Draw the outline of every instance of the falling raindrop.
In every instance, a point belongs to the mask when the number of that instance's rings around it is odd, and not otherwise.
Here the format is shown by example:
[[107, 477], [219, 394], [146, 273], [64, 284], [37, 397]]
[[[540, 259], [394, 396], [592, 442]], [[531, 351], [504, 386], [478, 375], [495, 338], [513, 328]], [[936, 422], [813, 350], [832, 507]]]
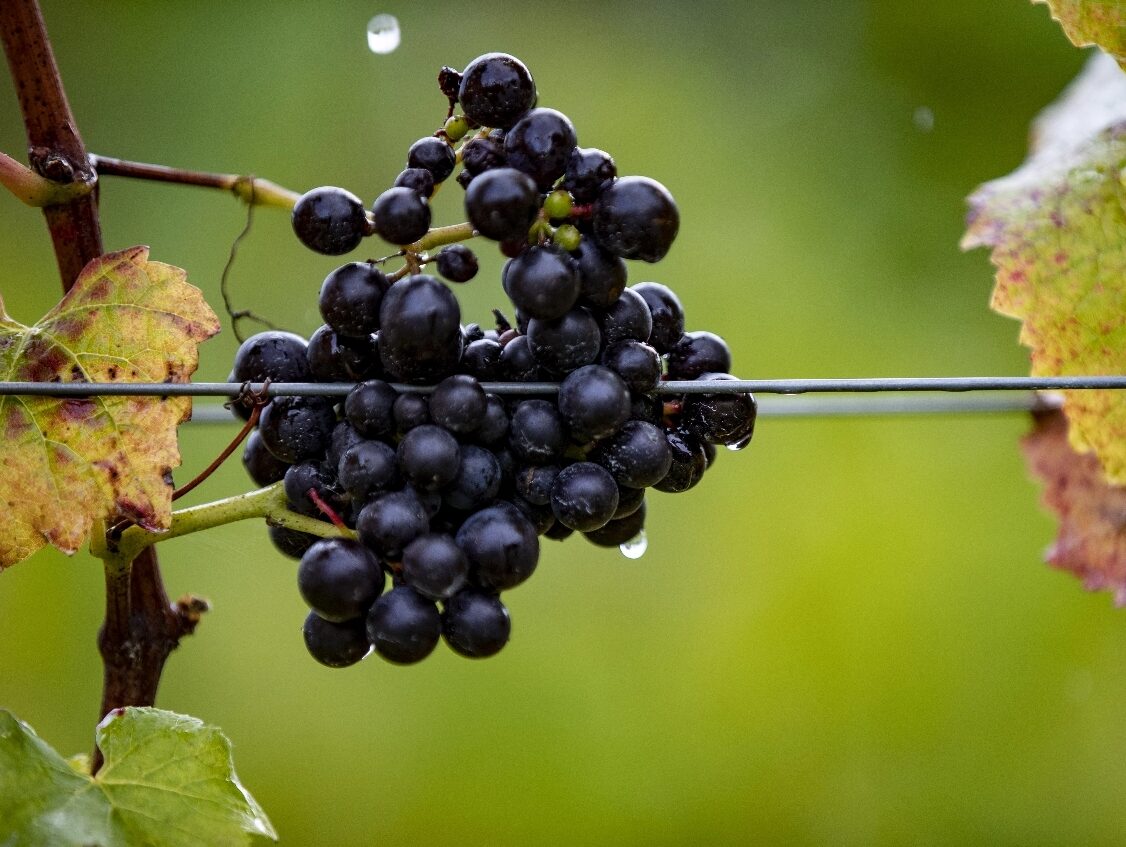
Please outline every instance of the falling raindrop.
[[394, 16], [387, 14], [377, 14], [367, 23], [367, 42], [370, 50], [377, 54], [388, 54], [392, 52], [401, 44], [401, 33], [398, 20]]
[[623, 543], [619, 547], [620, 552], [626, 557], [630, 559], [638, 559], [642, 557], [647, 549], [647, 537], [645, 531], [641, 530], [637, 535]]

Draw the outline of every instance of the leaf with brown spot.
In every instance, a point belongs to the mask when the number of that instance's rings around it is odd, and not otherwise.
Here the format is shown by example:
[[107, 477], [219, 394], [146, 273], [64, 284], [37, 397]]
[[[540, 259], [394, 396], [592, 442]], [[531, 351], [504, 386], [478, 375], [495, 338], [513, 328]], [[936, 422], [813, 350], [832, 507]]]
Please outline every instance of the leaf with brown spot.
[[1080, 577], [1089, 590], [1113, 591], [1117, 605], [1126, 605], [1126, 488], [1106, 482], [1097, 458], [1091, 454], [1077, 455], [1068, 443], [1066, 418], [1062, 412], [1055, 411], [1036, 416], [1034, 430], [1022, 440], [1022, 447], [1031, 472], [1046, 483], [1042, 501], [1060, 517], [1059, 537], [1046, 554], [1047, 561], [1054, 566], [1071, 572]]
[[1126, 67], [1126, 5], [1120, 0], [1033, 0], [1033, 2], [1048, 5], [1052, 16], [1060, 25], [1071, 42], [1080, 47], [1097, 45], [1117, 59], [1120, 64]]
[[[1110, 58], [1098, 53], [1060, 99], [1041, 114], [1034, 124], [1032, 151], [1023, 165], [1011, 174], [983, 185], [969, 199], [971, 210], [962, 248], [989, 246], [997, 273], [991, 306], [1000, 313], [1023, 320], [1019, 340], [1031, 348], [1032, 374], [1042, 376], [1126, 374], [1126, 79], [1126, 75]], [[1126, 483], [1126, 391], [1065, 391], [1070, 442], [1078, 452], [1094, 451], [1111, 482]]]
[[[0, 534], [0, 570], [22, 560], [48, 543], [69, 554], [83, 545], [95, 520], [125, 517], [152, 531], [169, 527], [172, 489], [165, 475], [180, 462], [175, 427], [190, 416], [191, 398], [115, 397], [64, 398], [4, 396], [0, 398], [0, 506], [6, 513], [4, 532]], [[148, 248], [136, 247], [98, 257], [84, 268], [70, 292], [33, 327], [23, 326], [7, 315], [0, 298], [0, 380], [50, 382], [187, 382], [198, 365], [197, 345], [219, 331], [219, 320], [180, 268], [148, 260]]]

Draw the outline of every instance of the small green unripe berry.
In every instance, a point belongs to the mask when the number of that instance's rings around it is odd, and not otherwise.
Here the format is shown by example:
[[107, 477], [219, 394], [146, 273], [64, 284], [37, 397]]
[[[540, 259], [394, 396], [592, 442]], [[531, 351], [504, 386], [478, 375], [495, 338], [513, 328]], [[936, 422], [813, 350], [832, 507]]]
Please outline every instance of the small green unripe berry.
[[572, 201], [570, 195], [567, 191], [559, 189], [554, 191], [547, 195], [543, 204], [543, 209], [546, 216], [550, 219], [561, 219], [565, 218], [570, 214], [572, 207]]
[[573, 251], [578, 249], [581, 239], [581, 233], [575, 226], [568, 224], [564, 224], [556, 229], [554, 235], [553, 240], [556, 245], [562, 249], [568, 251]]
[[553, 231], [551, 226], [545, 220], [537, 220], [530, 228], [528, 234], [528, 243], [533, 245], [551, 239]]
[[455, 115], [447, 119], [444, 125], [443, 129], [448, 139], [452, 142], [456, 142], [465, 136], [469, 128], [468, 123], [465, 117], [461, 115]]

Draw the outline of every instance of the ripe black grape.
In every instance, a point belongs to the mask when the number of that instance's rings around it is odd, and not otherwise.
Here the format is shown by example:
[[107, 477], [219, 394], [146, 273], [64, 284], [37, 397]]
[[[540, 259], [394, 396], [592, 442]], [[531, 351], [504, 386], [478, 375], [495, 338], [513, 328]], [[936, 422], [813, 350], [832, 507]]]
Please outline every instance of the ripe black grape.
[[357, 197], [344, 189], [333, 187], [320, 187], [307, 192], [297, 200], [292, 213], [292, 225], [297, 236], [304, 245], [317, 252], [329, 255], [338, 255], [347, 253], [356, 248], [363, 238], [366, 222], [363, 205]]
[[397, 176], [394, 182], [394, 187], [403, 187], [411, 189], [427, 200], [434, 194], [435, 178], [430, 171], [421, 167], [408, 167]]
[[437, 533], [428, 533], [413, 540], [404, 550], [401, 575], [403, 582], [413, 588], [420, 594], [432, 600], [444, 600], [459, 591], [467, 580], [469, 567], [468, 560], [450, 535]]
[[565, 426], [562, 417], [554, 404], [540, 399], [520, 401], [513, 411], [509, 426], [509, 444], [517, 456], [526, 462], [537, 464], [546, 464], [561, 457], [566, 438]]
[[275, 457], [267, 448], [263, 442], [259, 433], [256, 429], [248, 436], [242, 455], [242, 461], [248, 475], [255, 484], [263, 487], [283, 479], [289, 464]]
[[540, 366], [555, 374], [565, 374], [597, 360], [601, 344], [601, 335], [597, 322], [587, 308], [575, 307], [560, 317], [550, 320], [533, 319], [529, 321], [527, 334], [528, 344], [534, 358]]
[[377, 560], [365, 546], [357, 541], [344, 538], [327, 538], [314, 543], [305, 553], [298, 568], [297, 578], [299, 590], [303, 598], [313, 611], [326, 620], [337, 623], [363, 616], [383, 589], [385, 578]]
[[443, 139], [433, 136], [429, 136], [420, 139], [410, 146], [408, 153], [408, 168], [419, 168], [430, 172], [434, 183], [441, 183], [452, 173], [456, 164], [455, 154], [451, 146]]
[[668, 358], [668, 375], [670, 379], [681, 380], [694, 380], [706, 373], [726, 373], [730, 371], [732, 362], [730, 349], [720, 336], [705, 331], [685, 333], [670, 350]]
[[627, 279], [627, 268], [623, 259], [601, 248], [594, 239], [583, 239], [574, 253], [580, 281], [580, 292], [585, 302], [598, 307], [609, 307], [617, 301], [626, 287]]
[[417, 274], [396, 282], [384, 297], [380, 314], [381, 329], [378, 340], [379, 353], [385, 371], [394, 378], [404, 382], [420, 383], [437, 381], [455, 371], [461, 354], [462, 340], [460, 325], [460, 309], [456, 298], [449, 289], [432, 276]]
[[604, 350], [601, 357], [601, 363], [615, 372], [623, 379], [630, 390], [639, 393], [651, 392], [658, 385], [662, 373], [661, 358], [655, 349], [647, 344], [632, 340], [627, 340], [608, 345]]
[[537, 213], [539, 205], [539, 194], [534, 180], [526, 174], [511, 167], [499, 167], [480, 174], [473, 179], [466, 191], [465, 198], [465, 207], [468, 218], [476, 230], [486, 237], [498, 241], [523, 240]]
[[511, 623], [508, 611], [497, 595], [470, 587], [462, 590], [445, 602], [442, 617], [442, 634], [450, 648], [460, 655], [472, 658], [484, 658], [497, 654], [508, 641], [511, 633]]
[[314, 659], [323, 665], [333, 668], [341, 668], [355, 664], [365, 657], [371, 650], [365, 622], [362, 618], [341, 623], [333, 623], [322, 618], [314, 612], [310, 612], [303, 626], [303, 637], [307, 650]]
[[552, 247], [537, 247], [533, 246], [508, 262], [505, 269], [504, 288], [515, 307], [530, 318], [550, 320], [561, 317], [570, 310], [579, 296], [580, 278], [576, 263], [564, 252]]
[[336, 423], [336, 417], [330, 401], [325, 398], [311, 397], [284, 396], [275, 398], [264, 409], [259, 419], [259, 430], [264, 444], [276, 457], [291, 464], [324, 455], [330, 443], [332, 431]]
[[578, 203], [590, 203], [597, 199], [604, 186], [616, 177], [616, 167], [613, 159], [607, 152], [594, 148], [584, 148], [576, 147], [569, 156], [562, 185]]
[[337, 470], [337, 479], [340, 487], [359, 503], [365, 503], [373, 497], [396, 488], [401, 484], [395, 449], [382, 441], [364, 440], [349, 447], [340, 457]]
[[436, 491], [453, 481], [458, 471], [460, 456], [459, 446], [455, 438], [446, 430], [433, 424], [427, 424], [409, 430], [399, 443], [397, 451], [399, 467], [405, 477], [422, 490]]
[[344, 407], [345, 417], [354, 430], [365, 438], [384, 438], [394, 434], [396, 428], [393, 413], [393, 407], [399, 396], [395, 390], [383, 380], [369, 380], [355, 386], [345, 398]]
[[668, 190], [658, 182], [646, 177], [631, 176], [618, 179], [601, 192], [595, 204], [593, 223], [595, 237], [604, 248], [625, 259], [640, 259], [651, 263], [659, 261], [666, 255], [679, 230], [679, 214], [676, 204]]
[[599, 365], [589, 365], [571, 372], [560, 384], [558, 403], [559, 412], [574, 436], [589, 441], [600, 439], [613, 433], [627, 421], [630, 411], [630, 393], [622, 378], [609, 369]]
[[416, 191], [402, 186], [391, 188], [381, 194], [374, 203], [372, 209], [374, 227], [380, 237], [392, 244], [399, 245], [412, 244], [428, 232], [431, 220], [431, 210], [425, 198]]
[[406, 545], [429, 529], [429, 516], [418, 496], [411, 489], [386, 494], [367, 504], [358, 514], [356, 528], [362, 542], [385, 561], [398, 561]]
[[599, 313], [599, 320], [604, 342], [609, 345], [624, 340], [648, 341], [653, 329], [653, 318], [646, 300], [636, 290], [628, 288], [623, 290], [615, 301]]
[[455, 509], [463, 511], [472, 511], [487, 505], [496, 497], [501, 484], [502, 472], [498, 460], [491, 451], [475, 445], [461, 445], [457, 472], [454, 478], [442, 492], [442, 496], [446, 504]]
[[516, 123], [519, 118], [532, 107], [536, 100], [536, 88], [532, 76], [525, 65], [518, 59], [505, 53], [489, 53], [475, 59], [463, 70], [457, 97], [467, 118], [481, 126], [506, 129]]
[[641, 421], [630, 420], [600, 444], [592, 456], [597, 462], [609, 470], [616, 482], [625, 487], [641, 489], [654, 485], [662, 480], [669, 472], [672, 462], [672, 455], [663, 430], [655, 425]]
[[529, 578], [538, 563], [539, 545], [535, 529], [525, 516], [511, 504], [499, 503], [476, 512], [467, 518], [456, 535], [457, 544], [465, 553], [470, 563], [472, 578], [481, 586], [499, 591], [514, 587]]
[[379, 328], [379, 311], [383, 296], [389, 285], [385, 275], [371, 263], [354, 262], [341, 266], [330, 273], [323, 282], [319, 296], [319, 309], [324, 320], [339, 336], [366, 339]]
[[476, 379], [470, 375], [461, 374], [447, 377], [436, 386], [429, 399], [430, 416], [433, 422], [456, 434], [462, 435], [472, 433], [483, 423], [487, 405], [485, 393]]
[[463, 283], [472, 279], [478, 271], [478, 263], [476, 255], [467, 246], [460, 244], [455, 244], [444, 248], [437, 254], [436, 265], [440, 275], [451, 282]]
[[541, 190], [548, 190], [555, 181], [564, 174], [569, 159], [576, 144], [576, 132], [570, 120], [560, 112], [549, 108], [535, 108], [528, 112], [506, 133], [504, 145], [507, 165], [531, 176]]
[[552, 486], [551, 507], [558, 521], [576, 531], [587, 532], [600, 528], [611, 520], [617, 508], [619, 499], [618, 486], [609, 472], [600, 465], [590, 462], [577, 462], [562, 469]]
[[605, 547], [617, 547], [629, 541], [635, 537], [643, 530], [646, 514], [645, 502], [643, 500], [637, 509], [628, 515], [621, 518], [611, 520], [601, 528], [585, 532], [584, 536], [595, 545]]
[[431, 653], [438, 642], [441, 632], [441, 622], [440, 615], [434, 603], [418, 594], [413, 588], [405, 586], [398, 586], [378, 598], [372, 606], [367, 616], [367, 633], [376, 653], [388, 661], [399, 664], [410, 664], [421, 660]]
[[655, 282], [644, 282], [632, 287], [632, 291], [642, 297], [648, 306], [652, 322], [652, 329], [647, 342], [661, 354], [669, 353], [682, 337], [684, 330], [685, 315], [679, 299], [675, 293], [666, 286]]

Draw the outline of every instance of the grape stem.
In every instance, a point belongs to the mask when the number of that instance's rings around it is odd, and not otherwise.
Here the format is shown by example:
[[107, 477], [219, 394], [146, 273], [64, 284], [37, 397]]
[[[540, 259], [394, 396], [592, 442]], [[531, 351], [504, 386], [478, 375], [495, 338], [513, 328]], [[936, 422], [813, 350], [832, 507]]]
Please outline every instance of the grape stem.
[[355, 537], [354, 531], [289, 510], [282, 481], [264, 488], [215, 501], [172, 512], [169, 530], [162, 532], [154, 532], [135, 525], [128, 527], [116, 538], [105, 532], [93, 532], [91, 539], [91, 553], [106, 563], [107, 572], [127, 569], [129, 562], [145, 549], [157, 543], [246, 519], [265, 519], [268, 524], [295, 530], [320, 537]]
[[92, 167], [98, 175], [108, 175], [202, 187], [216, 188], [230, 192], [247, 204], [269, 206], [291, 210], [301, 195], [272, 181], [247, 175], [200, 172], [91, 154], [89, 158]]

